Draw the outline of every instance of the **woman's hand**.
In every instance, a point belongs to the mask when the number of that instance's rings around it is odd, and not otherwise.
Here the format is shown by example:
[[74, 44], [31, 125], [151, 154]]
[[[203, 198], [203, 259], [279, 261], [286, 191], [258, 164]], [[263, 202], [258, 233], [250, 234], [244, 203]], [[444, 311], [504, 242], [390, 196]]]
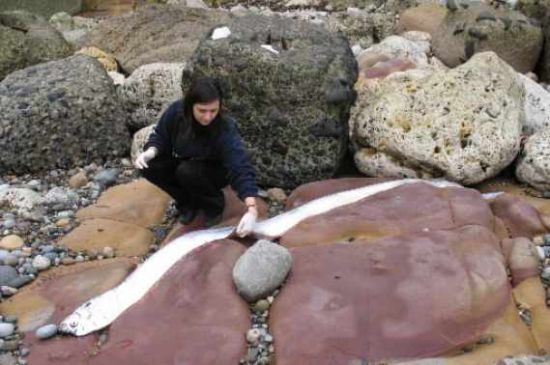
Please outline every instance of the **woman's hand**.
[[150, 147], [145, 151], [139, 154], [134, 163], [135, 167], [139, 169], [148, 168], [148, 162], [156, 156], [158, 152], [156, 147]]
[[257, 219], [258, 213], [255, 206], [253, 207], [249, 207], [247, 213], [244, 214], [239, 223], [236, 230], [236, 234], [240, 237], [244, 237], [250, 234], [255, 224]]

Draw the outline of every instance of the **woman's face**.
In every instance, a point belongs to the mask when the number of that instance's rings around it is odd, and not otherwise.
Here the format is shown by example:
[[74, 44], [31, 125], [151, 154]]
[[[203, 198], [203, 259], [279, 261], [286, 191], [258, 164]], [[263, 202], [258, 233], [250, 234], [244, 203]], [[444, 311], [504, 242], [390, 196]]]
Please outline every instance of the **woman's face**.
[[220, 100], [213, 100], [215, 101], [204, 103], [195, 103], [193, 106], [193, 116], [198, 123], [204, 126], [208, 125], [215, 119], [219, 112], [220, 106]]

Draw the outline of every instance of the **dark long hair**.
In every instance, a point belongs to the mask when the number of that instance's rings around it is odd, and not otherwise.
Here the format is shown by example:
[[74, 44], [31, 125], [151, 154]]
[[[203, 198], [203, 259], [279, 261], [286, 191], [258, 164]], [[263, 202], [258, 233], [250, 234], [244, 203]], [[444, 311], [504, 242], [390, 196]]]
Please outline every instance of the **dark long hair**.
[[[208, 136], [213, 137], [217, 136], [225, 125], [225, 119], [222, 113], [223, 103], [223, 94], [219, 79], [211, 77], [198, 77], [193, 80], [183, 99], [184, 103], [183, 116], [185, 122], [190, 123], [193, 136]], [[193, 106], [197, 103], [207, 103], [218, 100], [220, 103], [220, 108], [216, 117], [208, 126], [204, 126], [197, 122], [193, 115]]]

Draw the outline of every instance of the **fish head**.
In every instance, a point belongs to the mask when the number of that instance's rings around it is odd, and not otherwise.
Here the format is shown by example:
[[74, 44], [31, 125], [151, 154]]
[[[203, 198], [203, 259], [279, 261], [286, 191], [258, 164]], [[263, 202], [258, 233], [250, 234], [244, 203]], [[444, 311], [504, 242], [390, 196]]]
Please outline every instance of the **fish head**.
[[94, 300], [89, 300], [76, 309], [73, 313], [66, 317], [59, 325], [59, 331], [65, 333], [77, 336], [82, 336], [104, 327], [98, 324], [98, 319], [101, 323], [102, 312], [100, 307], [99, 309]]

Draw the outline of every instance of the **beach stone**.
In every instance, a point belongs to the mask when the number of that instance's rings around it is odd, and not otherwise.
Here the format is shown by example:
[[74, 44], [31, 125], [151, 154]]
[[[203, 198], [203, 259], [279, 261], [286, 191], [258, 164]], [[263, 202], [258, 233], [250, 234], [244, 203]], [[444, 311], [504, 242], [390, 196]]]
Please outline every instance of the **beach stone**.
[[49, 17], [53, 14], [61, 11], [73, 14], [80, 12], [82, 9], [82, 0], [56, 0], [52, 1], [30, 0], [5, 0], [0, 3], [0, 11], [13, 10], [25, 10], [39, 15], [45, 17]]
[[28, 275], [20, 275], [15, 278], [9, 281], [9, 286], [16, 288], [20, 288], [28, 283], [32, 282], [34, 279], [34, 278]]
[[53, 336], [57, 333], [58, 327], [57, 329], [57, 325], [53, 324], [48, 324], [37, 329], [35, 332], [36, 337], [43, 340], [43, 339], [47, 339]]
[[480, 3], [473, 3], [465, 9], [461, 7], [455, 11], [447, 12], [446, 16], [432, 35], [432, 45], [435, 55], [449, 67], [455, 67], [466, 61], [475, 53], [491, 51], [495, 53], [517, 71], [523, 73], [533, 70], [537, 62], [542, 49], [543, 35], [540, 26], [535, 25], [524, 15], [516, 11], [504, 8], [496, 9], [486, 4]]
[[24, 245], [24, 241], [23, 240], [20, 236], [16, 235], [10, 235], [3, 237], [0, 241], [0, 248], [8, 250], [11, 250], [20, 248]]
[[143, 148], [148, 139], [150, 135], [153, 131], [157, 123], [155, 123], [141, 129], [134, 134], [132, 142], [131, 153], [131, 160], [133, 164], [137, 157], [143, 150]]
[[550, 163], [549, 159], [550, 155], [550, 143], [548, 139], [550, 136], [550, 128], [545, 128], [531, 136], [527, 141], [517, 162], [516, 169], [516, 176], [519, 180], [528, 184], [540, 192], [545, 192], [550, 191]]
[[250, 302], [255, 301], [272, 293], [276, 288], [280, 286], [290, 270], [292, 259], [287, 249], [273, 242], [265, 240], [259, 240], [238, 259], [233, 270], [233, 280], [240, 295], [246, 300]]
[[[59, 60], [42, 63], [12, 73], [0, 82], [0, 112], [3, 116], [0, 126], [4, 132], [0, 137], [0, 144], [4, 146], [0, 159], [0, 166], [3, 171], [15, 173], [27, 173], [62, 168], [66, 169], [84, 165], [84, 162], [99, 161], [126, 155], [130, 146], [130, 139], [124, 123], [125, 118], [121, 109], [111, 80], [99, 62], [87, 56], [77, 55]], [[63, 131], [56, 133], [43, 134], [44, 129]], [[82, 125], [91, 126], [83, 129]]]
[[15, 255], [9, 254], [3, 258], [2, 261], [4, 264], [5, 265], [12, 266], [16, 266], [18, 262], [18, 258]]
[[0, 265], [0, 286], [7, 285], [18, 276], [17, 272], [13, 267], [4, 265]]
[[187, 88], [192, 78], [203, 75], [223, 78], [222, 88], [227, 95], [224, 102], [236, 120], [247, 150], [258, 173], [258, 184], [283, 188], [294, 187], [304, 182], [322, 179], [332, 176], [342, 163], [347, 146], [347, 118], [343, 117], [349, 110], [354, 96], [353, 85], [357, 77], [356, 63], [348, 43], [343, 35], [330, 33], [322, 27], [290, 19], [262, 16], [253, 14], [233, 19], [225, 24], [231, 35], [215, 39], [211, 36], [202, 40], [189, 63], [189, 71], [184, 71], [183, 89]]
[[5, 204], [12, 207], [16, 209], [19, 214], [27, 213], [31, 211], [36, 207], [43, 203], [43, 199], [40, 194], [30, 189], [24, 188], [9, 188], [0, 190], [0, 204]]
[[141, 66], [132, 73], [117, 90], [126, 109], [129, 115], [128, 125], [135, 130], [140, 129], [157, 122], [160, 118], [161, 114], [167, 106], [183, 97], [181, 86], [182, 75], [185, 63], [154, 63]]
[[121, 169], [117, 168], [111, 168], [103, 170], [102, 170], [95, 175], [93, 179], [93, 181], [104, 187], [107, 187], [115, 184], [118, 176], [121, 172]]
[[209, 9], [188, 8], [175, 5], [156, 5], [143, 7], [134, 12], [109, 18], [104, 21], [86, 35], [80, 44], [84, 46], [95, 46], [114, 55], [124, 72], [131, 75], [139, 66], [160, 62], [184, 62], [190, 58], [201, 38], [205, 36], [215, 24], [226, 22], [229, 17], [229, 13], [217, 10]]
[[136, 261], [128, 259], [116, 259], [90, 262], [69, 266], [60, 266], [41, 273], [33, 283], [24, 287], [14, 296], [0, 303], [0, 310], [3, 314], [18, 316], [18, 326], [21, 332], [33, 331], [48, 323], [57, 323], [66, 317], [78, 306], [87, 300], [106, 291], [119, 284], [135, 266]]
[[[96, 203], [85, 208], [79, 210], [76, 214], [77, 219], [82, 220], [95, 218], [110, 219], [144, 227], [161, 223], [166, 209], [170, 201], [170, 197], [160, 189], [146, 180], [142, 178], [131, 182], [111, 187], [100, 196]], [[100, 247], [105, 247], [106, 243]]]
[[[68, 56], [72, 53], [72, 49], [59, 32], [49, 24], [46, 20], [39, 16], [26, 11], [21, 10], [3, 11], [3, 6], [0, 5], [0, 81], [12, 72], [43, 62], [63, 58]], [[6, 0], [9, 2], [14, 2], [14, 0]]]
[[37, 255], [39, 256], [35, 256], [32, 262], [32, 266], [39, 271], [42, 271], [47, 269], [51, 266], [51, 262], [50, 258], [47, 257], [42, 255]]
[[0, 323], [0, 338], [3, 338], [12, 335], [15, 329], [14, 325], [10, 323]]
[[525, 117], [525, 122], [523, 126], [523, 135], [531, 135], [543, 129], [550, 128], [550, 93], [536, 82], [525, 76], [518, 73], [519, 79], [524, 85], [526, 95], [524, 99]]
[[519, 150], [519, 142], [525, 116], [523, 106], [523, 87], [517, 80], [515, 71], [492, 52], [478, 53], [466, 64], [448, 71], [437, 71], [416, 79], [413, 69], [385, 79], [376, 87], [361, 89], [350, 117], [350, 137], [355, 148], [355, 163], [360, 171], [370, 176], [399, 177], [441, 177], [467, 185], [477, 183], [496, 175], [514, 160]]
[[80, 188], [84, 186], [88, 183], [88, 180], [85, 172], [84, 171], [80, 171], [71, 177], [68, 182], [69, 186], [74, 189]]

